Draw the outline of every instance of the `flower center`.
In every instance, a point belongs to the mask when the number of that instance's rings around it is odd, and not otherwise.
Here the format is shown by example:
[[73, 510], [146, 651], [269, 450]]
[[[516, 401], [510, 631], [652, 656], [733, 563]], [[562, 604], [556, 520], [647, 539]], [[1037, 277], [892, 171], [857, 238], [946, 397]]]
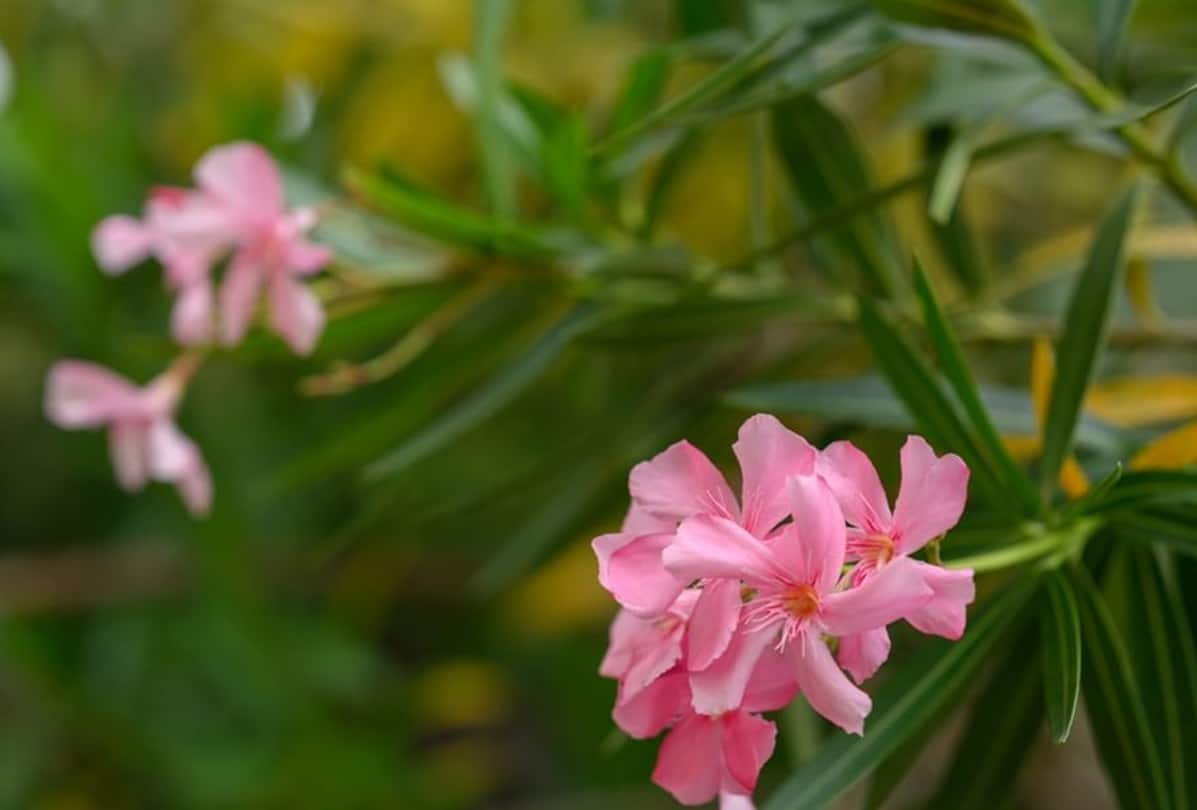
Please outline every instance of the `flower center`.
[[663, 635], [667, 635], [682, 624], [682, 619], [674, 614], [670, 613], [663, 616], [657, 620], [656, 625], [659, 632]]
[[806, 619], [816, 614], [819, 609], [819, 599], [815, 589], [808, 585], [801, 585], [793, 588], [785, 592], [780, 599], [783, 609], [795, 619]]
[[892, 560], [895, 555], [895, 542], [890, 536], [882, 534], [872, 534], [865, 538], [861, 545], [861, 559], [870, 559], [875, 562], [876, 567], [880, 567]]

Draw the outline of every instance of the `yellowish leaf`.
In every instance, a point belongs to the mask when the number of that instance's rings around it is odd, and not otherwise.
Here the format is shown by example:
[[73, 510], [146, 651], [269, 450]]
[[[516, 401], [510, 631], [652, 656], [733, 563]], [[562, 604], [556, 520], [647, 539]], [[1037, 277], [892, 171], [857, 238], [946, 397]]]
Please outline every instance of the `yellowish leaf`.
[[1100, 419], [1121, 427], [1135, 427], [1197, 417], [1197, 376], [1176, 374], [1157, 375], [1108, 379], [1095, 384], [1086, 398], [1086, 408]]
[[1141, 449], [1130, 461], [1130, 469], [1160, 468], [1164, 469], [1175, 468], [1197, 463], [1197, 422], [1191, 422], [1183, 426], [1162, 435]]
[[1149, 327], [1158, 326], [1163, 320], [1163, 314], [1156, 299], [1150, 263], [1141, 256], [1135, 255], [1128, 260], [1125, 277], [1125, 287], [1130, 303], [1141, 323]]
[[[1055, 369], [1054, 353], [1049, 339], [1040, 335], [1033, 340], [1030, 367], [1030, 386], [1033, 409], [1041, 432], [1046, 421]], [[1089, 481], [1073, 455], [1071, 453], [1064, 461], [1059, 474], [1059, 486], [1068, 497], [1074, 499], [1081, 497], [1089, 490]]]

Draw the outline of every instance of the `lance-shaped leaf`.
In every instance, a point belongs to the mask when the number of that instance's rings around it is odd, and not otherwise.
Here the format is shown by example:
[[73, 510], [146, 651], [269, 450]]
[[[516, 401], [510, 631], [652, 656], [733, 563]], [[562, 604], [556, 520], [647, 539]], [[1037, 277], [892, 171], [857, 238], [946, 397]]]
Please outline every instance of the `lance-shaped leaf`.
[[1097, 0], [1093, 3], [1096, 13], [1098, 44], [1098, 72], [1102, 79], [1108, 81], [1114, 77], [1117, 68], [1128, 23], [1135, 6], [1135, 0]]
[[929, 807], [944, 810], [968, 807], [1003, 807], [1015, 798], [1009, 788], [1030, 753], [1034, 739], [1043, 721], [1043, 700], [1038, 662], [1035, 655], [1036, 635], [1029, 627], [1010, 646], [983, 689], [979, 690], [971, 715], [939, 791]]
[[[794, 194], [812, 218], [837, 209], [873, 186], [871, 175], [854, 135], [842, 119], [812, 95], [791, 100], [774, 108], [772, 118], [774, 144], [781, 157]], [[852, 268], [861, 287], [876, 294], [892, 296], [897, 289], [901, 266], [890, 224], [882, 207], [878, 205], [829, 230], [822, 242], [832, 255], [834, 263], [830, 270], [837, 271], [841, 262]]]
[[990, 462], [995, 465], [1003, 482], [1017, 494], [1026, 513], [1036, 512], [1040, 503], [1031, 482], [1009, 453], [998, 432], [981, 397], [967, 361], [951, 327], [935, 295], [924, 270], [916, 259], [915, 266], [915, 287], [923, 312], [925, 323], [945, 375], [969, 419], [983, 449]]
[[957, 406], [943, 391], [938, 380], [914, 346], [880, 313], [875, 305], [866, 299], [860, 299], [860, 327], [872, 349], [879, 368], [932, 443], [940, 449], [959, 453], [970, 466], [976, 483], [992, 504], [1006, 503], [1009, 497], [1002, 484], [1001, 477], [981, 451], [957, 410]]
[[[796, 380], [748, 385], [735, 389], [725, 397], [728, 404], [747, 410], [804, 414], [838, 422], [855, 422], [869, 426], [895, 430], [910, 430], [918, 427], [915, 420], [885, 380], [874, 375], [826, 380]], [[987, 384], [980, 387], [981, 400], [999, 432], [1006, 436], [1033, 437], [1038, 434], [1030, 396], [1026, 390]], [[1083, 417], [1076, 430], [1077, 445], [1104, 454], [1122, 453], [1124, 444], [1117, 431], [1090, 417]]]
[[384, 177], [349, 167], [343, 174], [343, 181], [350, 192], [379, 212], [415, 230], [463, 249], [486, 255], [506, 255], [529, 260], [545, 260], [561, 252], [548, 234], [541, 230], [462, 208], [393, 174]]
[[1141, 692], [1122, 637], [1099, 590], [1087, 570], [1075, 567], [1070, 569], [1070, 579], [1077, 597], [1082, 627], [1085, 675], [1083, 686], [1086, 705], [1102, 761], [1117, 793], [1121, 806], [1135, 810], [1154, 810], [1171, 806], [1156, 740], [1152, 734]]
[[474, 26], [474, 64], [479, 92], [477, 113], [476, 142], [481, 160], [488, 197], [494, 211], [501, 217], [510, 217], [515, 211], [515, 164], [499, 118], [503, 87], [501, 56], [502, 40], [511, 9], [511, 0], [475, 0], [473, 12]]
[[375, 480], [396, 475], [439, 450], [504, 407], [539, 378], [572, 340], [594, 322], [596, 310], [592, 304], [579, 304], [545, 333], [513, 363], [497, 373], [472, 395], [399, 446], [369, 466], [365, 472], [367, 478]]
[[1108, 490], [1102, 493], [1090, 502], [1087, 511], [1096, 513], [1120, 509], [1132, 509], [1152, 504], [1181, 503], [1197, 504], [1197, 470], [1148, 470], [1127, 472]]
[[888, 16], [901, 21], [929, 27], [943, 28], [1022, 40], [1026, 40], [1037, 34], [1037, 24], [1024, 5], [1018, 0], [872, 0], [872, 4]]
[[1033, 580], [1023, 579], [1004, 591], [971, 617], [970, 625], [963, 639], [955, 643], [934, 639], [900, 672], [887, 681], [877, 691], [863, 737], [837, 735], [824, 745], [808, 764], [787, 780], [764, 804], [764, 810], [815, 810], [827, 806], [865, 777], [908, 740], [942, 717], [966, 689], [1035, 590]]
[[1143, 699], [1152, 734], [1159, 746], [1165, 775], [1176, 808], [1192, 807], [1197, 787], [1197, 718], [1197, 667], [1195, 661], [1193, 636], [1173, 583], [1166, 577], [1156, 553], [1147, 545], [1127, 546], [1125, 555], [1127, 640], [1138, 682], [1144, 685]]
[[1049, 725], [1053, 740], [1058, 743], [1064, 742], [1070, 734], [1080, 696], [1082, 643], [1079, 613], [1071, 583], [1058, 569], [1045, 574], [1041, 628], [1043, 687]]
[[1117, 286], [1118, 275], [1125, 262], [1125, 240], [1134, 207], [1135, 193], [1132, 187], [1119, 201], [1100, 226], [1083, 270], [1076, 282], [1066, 316], [1064, 330], [1057, 353], [1057, 369], [1053, 382], [1045, 425], [1044, 444], [1040, 473], [1041, 488], [1047, 496], [1052, 492], [1061, 466], [1071, 449], [1074, 431], [1086, 390], [1093, 375], [1108, 324], [1111, 301]]

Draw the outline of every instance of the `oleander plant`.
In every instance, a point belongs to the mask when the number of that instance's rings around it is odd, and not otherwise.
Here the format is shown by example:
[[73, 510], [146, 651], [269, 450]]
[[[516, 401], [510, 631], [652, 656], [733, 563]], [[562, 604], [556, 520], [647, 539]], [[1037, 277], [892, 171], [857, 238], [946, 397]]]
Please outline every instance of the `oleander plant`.
[[1191, 808], [1197, 803], [1197, 16], [1184, 0], [355, 0], [106, 0], [94, 2], [16, 0], [0, 9], [0, 544], [0, 808], [630, 808]]

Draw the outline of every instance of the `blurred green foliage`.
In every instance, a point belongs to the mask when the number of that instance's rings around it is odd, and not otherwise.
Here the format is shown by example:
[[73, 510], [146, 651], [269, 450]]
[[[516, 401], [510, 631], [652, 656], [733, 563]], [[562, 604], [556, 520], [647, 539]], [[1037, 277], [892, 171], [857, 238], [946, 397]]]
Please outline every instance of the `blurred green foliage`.
[[[963, 20], [937, 1], [868, 3], [387, 0], [10, 0], [0, 13], [0, 571], [0, 806], [50, 808], [586, 808], [671, 806], [648, 782], [653, 746], [621, 740], [608, 719], [613, 687], [595, 675], [613, 608], [596, 583], [587, 540], [621, 520], [628, 467], [685, 435], [725, 465], [734, 428], [751, 409], [776, 411], [819, 444], [848, 435], [889, 464], [905, 431], [917, 426], [974, 462], [976, 507], [943, 553], [960, 559], [1004, 549], [1046, 513], [1011, 473], [1040, 455], [1040, 424], [1050, 422], [1040, 496], [1057, 503], [1055, 468], [1095, 482], [1148, 446], [1152, 468], [1194, 464], [1192, 444], [1167, 433], [1196, 416], [1197, 232], [1185, 184], [1192, 149], [1197, 23], [1184, 0], [1100, 4], [985, 2]], [[298, 362], [267, 334], [212, 357], [195, 382], [179, 420], [204, 449], [217, 483], [213, 518], [191, 523], [165, 487], [131, 498], [117, 490], [99, 437], [54, 430], [41, 417], [42, 378], [54, 359], [83, 356], [145, 380], [168, 362], [167, 301], [154, 270], [106, 279], [89, 256], [88, 231], [106, 213], [137, 211], [150, 184], [182, 181], [205, 148], [234, 138], [260, 141], [284, 161], [292, 196], [324, 206], [319, 235], [339, 256], [318, 287], [334, 317], [313, 359]], [[1123, 578], [1155, 582], [1183, 654], [1146, 650], [1177, 671], [1165, 696], [1191, 711], [1193, 480], [1181, 472], [1134, 472], [1055, 514], [1116, 514], [1086, 548], [1085, 568], [1060, 578], [1085, 630], [1083, 669], [1110, 664], [1083, 692], [1091, 715], [1135, 679], [1118, 635], [1140, 619]], [[815, 761], [824, 780], [792, 780], [774, 799], [839, 796], [850, 764], [878, 774], [896, 807], [932, 799], [937, 781], [884, 774], [958, 772], [937, 801], [985, 780], [962, 770], [996, 718], [978, 709], [956, 756], [937, 732], [1009, 625], [1016, 649], [1038, 649], [1014, 608], [948, 652], [899, 632], [895, 652], [912, 666], [879, 689], [877, 734], [863, 750], [833, 737]], [[1015, 805], [1057, 807], [1062, 783], [1084, 807], [1114, 801], [1087, 734], [1051, 751], [1034, 678], [1002, 682], [991, 687], [1028, 711], [1009, 747], [992, 751], [1023, 777], [1000, 783]], [[1129, 780], [1143, 754], [1100, 712], [1092, 724], [1116, 795], [1183, 806], [1185, 763], [1163, 759], [1157, 779]], [[1131, 268], [1099, 245], [1074, 290], [1096, 222], [1135, 172], [1146, 188], [1132, 228], [1128, 207], [1097, 243], [1124, 242]], [[1036, 395], [1029, 346], [1067, 329], [1056, 378]], [[805, 755], [789, 743], [761, 779], [766, 796]], [[1072, 680], [1050, 693], [1053, 733], [1078, 700]], [[1170, 707], [1148, 704], [1126, 721], [1149, 738]], [[1168, 541], [1166, 558], [1125, 551], [1125, 538]], [[1077, 656], [1043, 656], [1068, 673]]]

